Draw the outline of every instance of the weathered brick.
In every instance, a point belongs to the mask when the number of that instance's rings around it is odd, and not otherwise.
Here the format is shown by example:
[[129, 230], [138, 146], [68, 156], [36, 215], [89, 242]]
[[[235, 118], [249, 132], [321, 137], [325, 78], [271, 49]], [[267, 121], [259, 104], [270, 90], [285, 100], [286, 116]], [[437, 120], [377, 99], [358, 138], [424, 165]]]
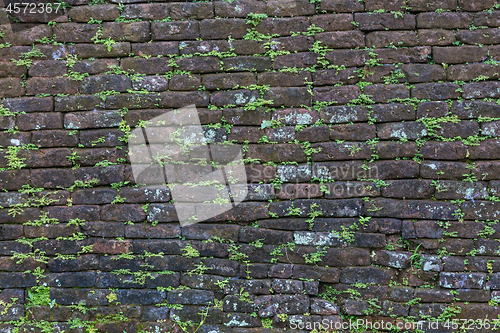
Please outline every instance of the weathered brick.
[[66, 113], [64, 119], [64, 127], [68, 129], [76, 129], [97, 128], [114, 127], [118, 127], [121, 121], [121, 117], [118, 113], [111, 111], [97, 111], [90, 113], [86, 112]]
[[389, 11], [400, 11], [406, 4], [406, 2], [402, 0], [392, 0], [388, 1], [380, 0], [366, 0], [365, 3], [365, 10], [370, 11], [379, 10], [381, 9]]
[[340, 104], [346, 104], [351, 101], [359, 97], [361, 92], [358, 86], [344, 86], [340, 87], [321, 87], [313, 89], [313, 102], [336, 102]]
[[455, 99], [461, 96], [460, 87], [458, 84], [452, 83], [423, 83], [415, 86], [411, 89], [411, 97], [414, 98], [423, 99], [438, 100]]
[[425, 13], [421, 13], [417, 15], [417, 24], [418, 28], [424, 28], [428, 29], [431, 28], [454, 29], [465, 29], [469, 27], [472, 22], [473, 17], [470, 13], [462, 12], [443, 12], [439, 13], [431, 11]]
[[347, 67], [358, 66], [363, 66], [366, 62], [370, 58], [368, 52], [363, 50], [334, 50], [326, 53], [325, 57], [331, 64], [339, 66], [343, 65]]
[[312, 78], [310, 73], [304, 72], [300, 72], [296, 74], [294, 73], [283, 73], [265, 72], [258, 75], [258, 83], [261, 85], [267, 85], [275, 87], [278, 86], [303, 86], [307, 84], [304, 82], [311, 82]]
[[408, 82], [413, 83], [425, 82], [436, 81], [441, 81], [445, 80], [446, 76], [445, 71], [442, 66], [437, 65], [417, 64], [409, 64], [398, 66], [405, 75]]
[[315, 38], [323, 44], [329, 46], [333, 48], [346, 48], [350, 49], [353, 48], [364, 47], [365, 45], [364, 35], [359, 31], [338, 31], [334, 32], [327, 32], [316, 34]]
[[487, 11], [476, 13], [474, 13], [474, 17], [473, 19], [474, 25], [479, 26], [499, 27], [500, 20], [499, 22], [500, 17], [499, 16], [500, 12], [498, 11], [493, 11], [489, 10], [491, 11]]
[[434, 193], [434, 189], [431, 185], [431, 180], [393, 180], [387, 182], [388, 186], [384, 186], [381, 190], [382, 196], [387, 197], [398, 198], [419, 199], [423, 199], [430, 198]]
[[314, 4], [311, 3], [306, 0], [298, 0], [300, 1], [292, 0], [287, 0], [283, 1], [277, 0], [270, 0], [267, 4], [267, 14], [271, 16], [288, 16], [311, 15], [316, 12]]
[[71, 135], [69, 131], [59, 130], [42, 130], [33, 133], [32, 138], [33, 143], [39, 145], [43, 147], [67, 147], [76, 146], [78, 143], [78, 135]]
[[31, 182], [33, 186], [38, 187], [48, 188], [67, 187], [73, 185], [75, 180], [74, 171], [70, 169], [34, 169], [31, 173]]
[[418, 37], [421, 45], [436, 46], [445, 46], [454, 44], [456, 41], [455, 33], [451, 30], [435, 29], [418, 29]]
[[247, 33], [247, 29], [251, 27], [248, 25], [244, 19], [235, 19], [208, 19], [200, 21], [200, 35], [202, 39], [226, 39], [230, 36], [236, 39], [240, 39]]
[[382, 139], [388, 140], [389, 139], [402, 139], [415, 140], [427, 136], [428, 132], [425, 124], [418, 122], [405, 122], [403, 123], [386, 123], [377, 125], [377, 135]]
[[77, 44], [74, 46], [75, 52], [79, 58], [85, 59], [95, 57], [105, 58], [120, 57], [128, 56], [131, 50], [130, 43], [126, 42], [118, 42], [110, 46], [95, 44]]
[[164, 22], [153, 22], [151, 25], [151, 34], [153, 40], [193, 40], [199, 37], [199, 21], [190, 21]]
[[455, 64], [462, 63], [479, 62], [483, 61], [487, 58], [488, 54], [487, 48], [483, 48], [476, 46], [461, 46], [457, 47], [433, 47], [433, 57], [436, 63], [440, 63]]
[[438, 102], [426, 102], [420, 103], [417, 107], [417, 116], [416, 114], [417, 119], [422, 118], [439, 118], [444, 116], [448, 113], [449, 109], [449, 105], [445, 102], [441, 102], [437, 101]]
[[402, 85], [374, 85], [370, 85], [364, 88], [364, 94], [369, 95], [372, 100], [377, 103], [386, 103], [393, 99], [404, 99], [409, 98], [410, 92], [408, 88]]
[[396, 16], [392, 14], [388, 13], [356, 13], [354, 16], [355, 21], [359, 23], [359, 29], [362, 30], [385, 30], [383, 29], [411, 30], [415, 29], [416, 22], [414, 15], [406, 14]]
[[80, 6], [74, 7], [69, 10], [68, 14], [72, 21], [77, 22], [88, 22], [90, 18], [100, 21], [114, 21], [120, 15], [120, 11], [116, 5], [99, 5], [95, 6]]
[[213, 17], [214, 7], [212, 3], [174, 3], [169, 5], [169, 13], [173, 20], [197, 19], [205, 19]]
[[215, 15], [222, 17], [241, 17], [245, 18], [248, 14], [253, 13], [266, 13], [266, 5], [264, 2], [256, 0], [244, 0], [246, 1], [237, 0], [235, 1], [230, 3], [226, 2], [214, 2], [214, 7]]
[[222, 61], [224, 69], [230, 72], [247, 71], [255, 71], [259, 72], [264, 71], [271, 68], [272, 64], [271, 59], [267, 57], [260, 57], [242, 56], [237, 57], [229, 58], [224, 58]]
[[363, 11], [364, 7], [362, 3], [360, 3], [355, 0], [347, 0], [343, 1], [331, 0], [325, 0], [327, 1], [322, 1], [321, 4], [320, 9], [323, 10], [337, 12], [356, 12]]
[[424, 63], [429, 62], [431, 53], [431, 46], [420, 46], [418, 47], [412, 47], [404, 49], [393, 49], [389, 48], [381, 49], [376, 49], [375, 52], [377, 55], [376, 59], [380, 59], [379, 62], [383, 64], [406, 63]]
[[20, 80], [17, 78], [4, 78], [0, 79], [0, 98], [21, 96], [25, 93], [25, 89], [21, 84]]
[[56, 36], [56, 41], [60, 42], [75, 43], [88, 43], [92, 42], [92, 38], [97, 34], [99, 26], [98, 24], [88, 24], [66, 23], [60, 23], [53, 27], [53, 32]]
[[330, 139], [333, 140], [361, 141], [364, 141], [376, 138], [376, 129], [374, 125], [362, 124], [358, 125], [342, 125], [332, 126], [330, 130]]
[[368, 47], [374, 47], [381, 48], [379, 47], [399, 46], [406, 47], [411, 46], [415, 46], [420, 44], [418, 40], [417, 33], [414, 31], [375, 31], [377, 32], [368, 33], [366, 36], [366, 43]]
[[373, 267], [361, 267], [357, 268], [346, 268], [342, 270], [341, 277], [341, 283], [353, 284], [358, 282], [365, 283], [388, 284], [393, 274], [392, 271]]
[[408, 0], [407, 4], [411, 9], [413, 11], [427, 11], [432, 12], [438, 9], [442, 9], [455, 10], [457, 5], [457, 0], [440, 0], [435, 2], [431, 2], [424, 0]]
[[[457, 204], [452, 204], [447, 202], [421, 201], [412, 200], [402, 201], [391, 199], [375, 198], [367, 204], [368, 215], [373, 216], [385, 216], [399, 218], [424, 218], [443, 220], [457, 220], [455, 213], [458, 208]], [[375, 209], [378, 211], [371, 211]]]
[[474, 289], [481, 289], [486, 281], [486, 274], [476, 273], [453, 273], [441, 272], [440, 275], [440, 285], [445, 288]]
[[306, 32], [310, 25], [310, 21], [308, 17], [295, 17], [293, 18], [267, 18], [262, 21], [256, 26], [256, 30], [261, 33], [265, 35], [272, 35], [276, 34], [282, 37], [292, 35], [291, 31], [296, 32]]

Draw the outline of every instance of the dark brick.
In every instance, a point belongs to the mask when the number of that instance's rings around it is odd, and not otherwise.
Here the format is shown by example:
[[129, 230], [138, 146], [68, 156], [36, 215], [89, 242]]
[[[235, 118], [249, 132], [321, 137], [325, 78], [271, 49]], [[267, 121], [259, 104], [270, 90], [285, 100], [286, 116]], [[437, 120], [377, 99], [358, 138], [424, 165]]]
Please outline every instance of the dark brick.
[[400, 46], [405, 47], [412, 46], [416, 46], [420, 44], [417, 35], [416, 31], [375, 31], [377, 32], [368, 33], [366, 36], [366, 43], [368, 47], [379, 47]]
[[433, 47], [433, 57], [436, 63], [440, 63], [455, 64], [460, 63], [479, 62], [483, 61], [487, 58], [488, 54], [487, 48], [483, 48], [476, 46], [461, 46], [457, 47]]
[[200, 35], [202, 39], [226, 39], [230, 36], [236, 39], [240, 39], [247, 33], [247, 29], [251, 27], [248, 25], [244, 19], [234, 19], [208, 19], [200, 21]]
[[456, 39], [454, 31], [439, 29], [419, 29], [418, 32], [418, 37], [421, 45], [438, 46], [445, 46], [454, 44], [456, 41]]
[[441, 9], [455, 10], [457, 5], [457, 0], [441, 0], [434, 2], [430, 2], [423, 0], [409, 0], [406, 4], [410, 7], [412, 11], [429, 11], [431, 12], [436, 10]]
[[50, 129], [58, 129], [62, 128], [62, 113], [28, 113], [26, 114], [21, 114], [17, 116], [17, 121], [16, 123], [19, 130], [27, 130]]
[[153, 22], [151, 25], [151, 34], [153, 40], [191, 40], [195, 39], [199, 37], [199, 21], [190, 21], [164, 22]]
[[386, 29], [411, 30], [415, 29], [416, 22], [414, 15], [405, 14], [404, 13], [402, 17], [398, 15], [394, 15], [389, 13], [357, 13], [354, 15], [355, 21], [359, 23], [359, 30], [382, 30]]
[[445, 12], [439, 13], [430, 11], [426, 13], [421, 13], [417, 15], [417, 22], [418, 28], [427, 28], [458, 29], [465, 29], [469, 27], [472, 22], [472, 16], [470, 13], [462, 12]]
[[323, 44], [337, 49], [340, 48], [344, 48], [348, 49], [352, 48], [365, 47], [365, 42], [364, 35], [359, 31], [338, 31], [334, 32], [327, 32], [316, 34], [315, 38]]
[[422, 201], [418, 201], [412, 200], [402, 201], [391, 199], [375, 198], [366, 205], [368, 215], [377, 217], [380, 216], [384, 216], [398, 218], [417, 218], [426, 219], [424, 218], [443, 220], [457, 220], [455, 213], [459, 206], [446, 202]]
[[460, 86], [458, 84], [450, 83], [425, 83], [414, 86], [411, 90], [411, 97], [414, 98], [423, 99], [438, 100], [455, 99], [461, 96], [460, 90]]
[[72, 21], [77, 22], [88, 22], [90, 18], [101, 21], [114, 21], [120, 15], [120, 11], [116, 5], [99, 5], [95, 6], [82, 6], [74, 7], [69, 10], [68, 14]]
[[68, 187], [74, 184], [75, 180], [74, 171], [70, 169], [34, 169], [31, 173], [31, 184], [36, 187], [49, 188]]
[[320, 9], [323, 10], [337, 12], [357, 12], [365, 10], [363, 4], [355, 0], [338, 1], [336, 0], [325, 0], [327, 1], [322, 1], [321, 4]]

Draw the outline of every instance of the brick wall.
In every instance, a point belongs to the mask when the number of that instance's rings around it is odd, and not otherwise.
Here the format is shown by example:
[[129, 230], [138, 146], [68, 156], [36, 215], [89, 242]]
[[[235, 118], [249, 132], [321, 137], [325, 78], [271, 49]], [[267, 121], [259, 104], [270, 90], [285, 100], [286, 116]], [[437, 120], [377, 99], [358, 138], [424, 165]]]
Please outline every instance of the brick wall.
[[[223, 332], [283, 332], [309, 322], [339, 323], [351, 319], [392, 322], [439, 320], [443, 332], [458, 331], [445, 325], [448, 319], [496, 319], [500, 312], [500, 151], [500, 64], [500, 4], [495, 0], [314, 0], [245, 0], [208, 2], [71, 0], [57, 13], [0, 15], [0, 207], [0, 332], [9, 332]], [[197, 106], [201, 122], [216, 141], [242, 145], [249, 184], [247, 199], [233, 209], [206, 222], [180, 227], [169, 189], [135, 184], [127, 149], [130, 130], [163, 113], [192, 104]]]

